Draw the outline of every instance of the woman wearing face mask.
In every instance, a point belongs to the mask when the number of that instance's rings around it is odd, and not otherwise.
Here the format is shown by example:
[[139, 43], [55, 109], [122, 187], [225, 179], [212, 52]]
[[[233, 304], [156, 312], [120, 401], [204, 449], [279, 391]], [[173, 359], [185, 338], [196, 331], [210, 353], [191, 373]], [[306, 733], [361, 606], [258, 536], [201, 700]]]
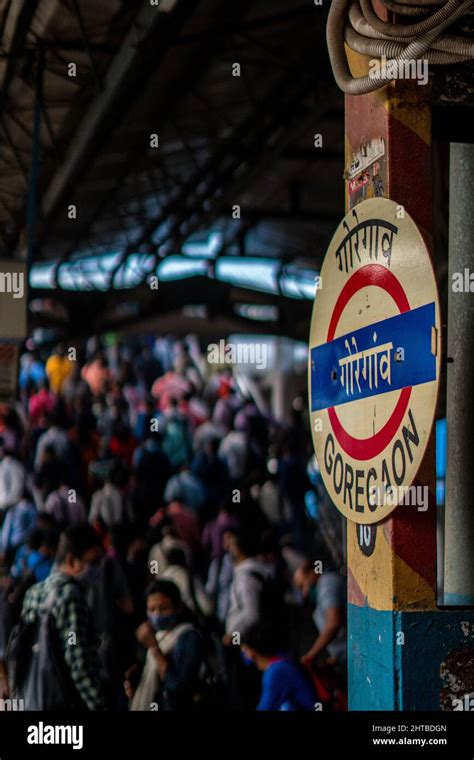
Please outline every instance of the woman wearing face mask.
[[171, 581], [161, 580], [153, 583], [146, 592], [147, 620], [136, 631], [137, 640], [147, 649], [145, 664], [138, 686], [133, 686], [137, 671], [136, 665], [126, 672], [124, 687], [130, 702], [131, 711], [156, 710], [168, 710], [179, 711], [192, 709], [193, 699], [199, 688], [199, 675], [204, 658], [204, 650], [203, 641], [197, 628], [192, 624], [184, 620], [183, 607], [178, 587]]

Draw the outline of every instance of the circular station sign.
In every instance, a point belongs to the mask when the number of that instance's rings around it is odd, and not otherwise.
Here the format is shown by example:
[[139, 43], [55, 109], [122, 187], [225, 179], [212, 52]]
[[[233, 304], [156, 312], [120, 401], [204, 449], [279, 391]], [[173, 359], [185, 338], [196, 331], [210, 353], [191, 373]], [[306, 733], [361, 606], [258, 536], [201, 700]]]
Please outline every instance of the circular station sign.
[[346, 215], [331, 241], [319, 276], [311, 324], [309, 360], [309, 387], [311, 426], [315, 451], [325, 485], [335, 505], [349, 520], [368, 525], [382, 520], [400, 503], [413, 503], [415, 488], [411, 489], [428, 442], [434, 418], [440, 370], [440, 313], [436, 282], [429, 254], [418, 228], [402, 207], [387, 198], [373, 198], [362, 202]]

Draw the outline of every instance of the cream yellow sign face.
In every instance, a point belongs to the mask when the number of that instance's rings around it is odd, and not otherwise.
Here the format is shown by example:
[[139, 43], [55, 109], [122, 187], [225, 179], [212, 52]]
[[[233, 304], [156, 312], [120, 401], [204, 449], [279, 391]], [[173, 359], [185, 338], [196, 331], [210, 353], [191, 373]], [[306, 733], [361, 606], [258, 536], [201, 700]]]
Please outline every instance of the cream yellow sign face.
[[377, 198], [364, 201], [347, 214], [335, 233], [324, 260], [312, 315], [309, 360], [309, 388], [311, 424], [315, 452], [325, 485], [336, 506], [349, 519], [366, 525], [383, 520], [400, 502], [413, 503], [415, 489], [408, 490], [413, 483], [426, 448], [434, 419], [440, 368], [440, 319], [437, 287], [428, 251], [414, 221], [392, 200]]

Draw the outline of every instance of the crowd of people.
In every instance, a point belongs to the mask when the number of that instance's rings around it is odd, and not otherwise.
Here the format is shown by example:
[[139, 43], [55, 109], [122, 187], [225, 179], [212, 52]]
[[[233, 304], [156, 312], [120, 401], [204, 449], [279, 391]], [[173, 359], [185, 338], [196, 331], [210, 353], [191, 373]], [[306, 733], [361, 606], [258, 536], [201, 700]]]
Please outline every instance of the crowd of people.
[[304, 403], [295, 403], [287, 421], [276, 420], [243, 395], [230, 369], [210, 368], [195, 339], [89, 340], [81, 349], [58, 345], [48, 356], [31, 349], [21, 357], [18, 401], [0, 406], [0, 698], [21, 700], [26, 709], [129, 710], [293, 710], [344, 709], [346, 651], [345, 578], [326, 550], [308, 508], [314, 487], [307, 469], [312, 454]]

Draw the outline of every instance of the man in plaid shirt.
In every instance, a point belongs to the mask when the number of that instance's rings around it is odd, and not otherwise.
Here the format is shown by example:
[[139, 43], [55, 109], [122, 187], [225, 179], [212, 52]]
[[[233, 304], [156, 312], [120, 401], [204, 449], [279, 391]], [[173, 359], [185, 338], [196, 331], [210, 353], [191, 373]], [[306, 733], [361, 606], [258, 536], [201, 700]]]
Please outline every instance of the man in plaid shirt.
[[88, 710], [94, 711], [104, 709], [104, 704], [99, 672], [99, 664], [97, 656], [97, 645], [93, 631], [91, 616], [83, 590], [79, 583], [68, 581], [86, 570], [88, 564], [95, 561], [100, 557], [102, 549], [98, 538], [91, 526], [87, 525], [69, 527], [61, 536], [55, 564], [50, 575], [46, 580], [36, 584], [30, 588], [25, 596], [22, 611], [22, 619], [28, 623], [33, 623], [52, 592], [54, 596], [51, 612], [62, 650], [64, 661], [78, 693]]

